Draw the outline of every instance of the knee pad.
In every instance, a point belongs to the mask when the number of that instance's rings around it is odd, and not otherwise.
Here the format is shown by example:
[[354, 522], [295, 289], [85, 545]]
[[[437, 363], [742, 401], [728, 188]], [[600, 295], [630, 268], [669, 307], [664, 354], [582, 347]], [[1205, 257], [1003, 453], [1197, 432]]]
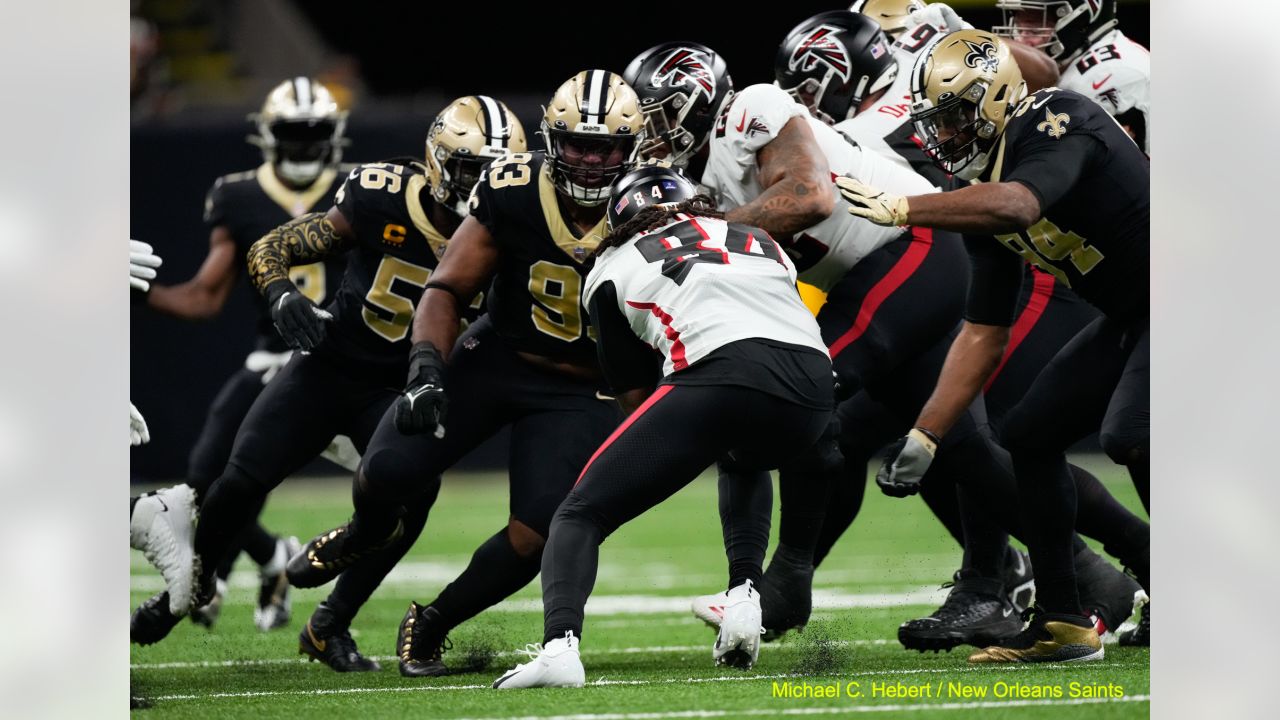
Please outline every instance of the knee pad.
[[600, 530], [602, 539], [617, 529], [617, 524], [611, 520], [604, 513], [575, 491], [571, 491], [563, 500], [554, 514], [553, 524], [565, 522], [569, 522], [594, 526]]
[[[395, 448], [382, 448], [373, 449], [363, 457], [358, 473], [363, 484], [369, 489], [406, 489], [411, 487], [414, 481], [421, 478], [420, 473], [414, 471], [415, 464], [409, 455]], [[437, 477], [433, 482], [438, 486], [439, 481]]]

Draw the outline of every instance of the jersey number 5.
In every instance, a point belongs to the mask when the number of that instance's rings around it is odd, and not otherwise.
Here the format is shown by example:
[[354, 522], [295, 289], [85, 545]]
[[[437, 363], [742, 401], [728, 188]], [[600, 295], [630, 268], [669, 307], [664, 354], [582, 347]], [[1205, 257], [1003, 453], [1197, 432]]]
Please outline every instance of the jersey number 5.
[[[408, 335], [415, 307], [415, 298], [419, 297], [431, 274], [430, 269], [387, 255], [380, 263], [372, 285], [364, 300], [362, 315], [365, 324], [375, 333], [391, 342], [398, 342]], [[402, 285], [397, 293], [396, 284]], [[401, 294], [407, 291], [413, 295]]]

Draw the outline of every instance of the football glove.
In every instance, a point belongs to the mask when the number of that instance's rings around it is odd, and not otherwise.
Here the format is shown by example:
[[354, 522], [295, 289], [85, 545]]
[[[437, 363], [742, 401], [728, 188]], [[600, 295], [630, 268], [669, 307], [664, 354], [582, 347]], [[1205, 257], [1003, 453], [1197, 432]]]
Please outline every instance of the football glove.
[[162, 259], [154, 254], [152, 247], [147, 243], [134, 240], [130, 240], [130, 285], [131, 289], [147, 293], [151, 287], [149, 281], [155, 279], [157, 275], [155, 268], [161, 267]]
[[408, 380], [404, 391], [396, 402], [394, 420], [397, 430], [406, 435], [434, 432], [435, 438], [442, 438], [445, 432], [444, 423], [447, 415], [448, 399], [445, 393], [442, 379], [444, 362], [440, 353], [431, 342], [419, 342], [414, 345], [410, 355], [410, 363]]
[[908, 434], [891, 445], [886, 454], [884, 462], [876, 475], [876, 482], [885, 494], [894, 497], [907, 497], [919, 492], [921, 483], [934, 457], [937, 446], [937, 438], [921, 428], [913, 428]]
[[835, 181], [839, 191], [845, 201], [850, 204], [849, 213], [865, 218], [878, 225], [887, 226], [900, 226], [908, 224], [908, 203], [905, 197], [893, 195], [864, 184], [850, 177], [840, 176]]
[[924, 10], [911, 12], [911, 20], [918, 24], [928, 23], [947, 33], [967, 29], [973, 29], [973, 25], [961, 18], [955, 10], [945, 3], [929, 3]]
[[332, 319], [332, 314], [318, 307], [302, 294], [292, 282], [285, 280], [278, 280], [267, 287], [267, 295], [271, 317], [278, 331], [289, 347], [308, 353], [322, 342], [326, 329], [323, 321]]
[[134, 405], [130, 402], [130, 442], [131, 446], [137, 446], [148, 443], [150, 439], [148, 427], [142, 415]]

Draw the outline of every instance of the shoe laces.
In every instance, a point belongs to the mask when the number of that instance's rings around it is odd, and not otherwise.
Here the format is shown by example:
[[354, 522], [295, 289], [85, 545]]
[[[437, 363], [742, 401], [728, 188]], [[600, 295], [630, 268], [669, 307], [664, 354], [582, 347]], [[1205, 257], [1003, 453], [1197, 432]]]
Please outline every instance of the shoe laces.
[[543, 643], [529, 643], [522, 649], [518, 649], [516, 652], [523, 654], [531, 661], [537, 658], [543, 651]]

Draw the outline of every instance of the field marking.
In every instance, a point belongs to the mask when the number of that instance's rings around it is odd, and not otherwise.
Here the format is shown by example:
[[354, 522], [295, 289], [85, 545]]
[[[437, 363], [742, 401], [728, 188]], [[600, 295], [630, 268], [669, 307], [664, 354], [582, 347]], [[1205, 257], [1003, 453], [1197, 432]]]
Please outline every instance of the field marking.
[[[297, 658], [273, 658], [217, 661], [181, 661], [150, 663], [131, 663], [130, 670], [187, 669], [194, 668], [239, 667], [271, 665], [304, 664], [310, 660], [305, 657]], [[594, 649], [583, 649], [582, 654], [587, 657], [602, 655], [619, 655], [653, 653], [677, 653], [703, 651], [711, 651], [711, 642], [699, 645], [653, 646]], [[836, 640], [832, 644], [843, 646], [878, 646], [895, 644], [897, 640], [881, 639]], [[796, 643], [764, 644], [760, 649], [772, 652], [777, 649], [796, 649], [801, 647]], [[512, 650], [494, 653], [498, 657], [513, 657], [523, 655], [522, 651]], [[398, 656], [365, 656], [380, 662], [398, 660]]]
[[[434, 685], [340, 688], [300, 690], [222, 692], [217, 693], [157, 696], [148, 699], [154, 701], [173, 701], [291, 696], [314, 696], [398, 692], [463, 691], [491, 688], [490, 684], [472, 684], [468, 685]], [[953, 668], [926, 668], [874, 671], [859, 673], [838, 674], [824, 677], [851, 678], [881, 676], [975, 672], [997, 674], [1007, 672], [1050, 670], [1069, 670], [1120, 667], [1122, 663], [1090, 662], [1083, 666], [1075, 663], [1058, 665], [961, 666]], [[725, 682], [744, 682], [783, 679], [801, 679], [814, 676], [789, 673], [766, 675], [738, 675], [704, 678], [673, 678], [658, 680], [608, 680], [603, 678], [586, 683], [586, 687], [615, 686], [638, 686], [676, 684], [695, 684]]]

